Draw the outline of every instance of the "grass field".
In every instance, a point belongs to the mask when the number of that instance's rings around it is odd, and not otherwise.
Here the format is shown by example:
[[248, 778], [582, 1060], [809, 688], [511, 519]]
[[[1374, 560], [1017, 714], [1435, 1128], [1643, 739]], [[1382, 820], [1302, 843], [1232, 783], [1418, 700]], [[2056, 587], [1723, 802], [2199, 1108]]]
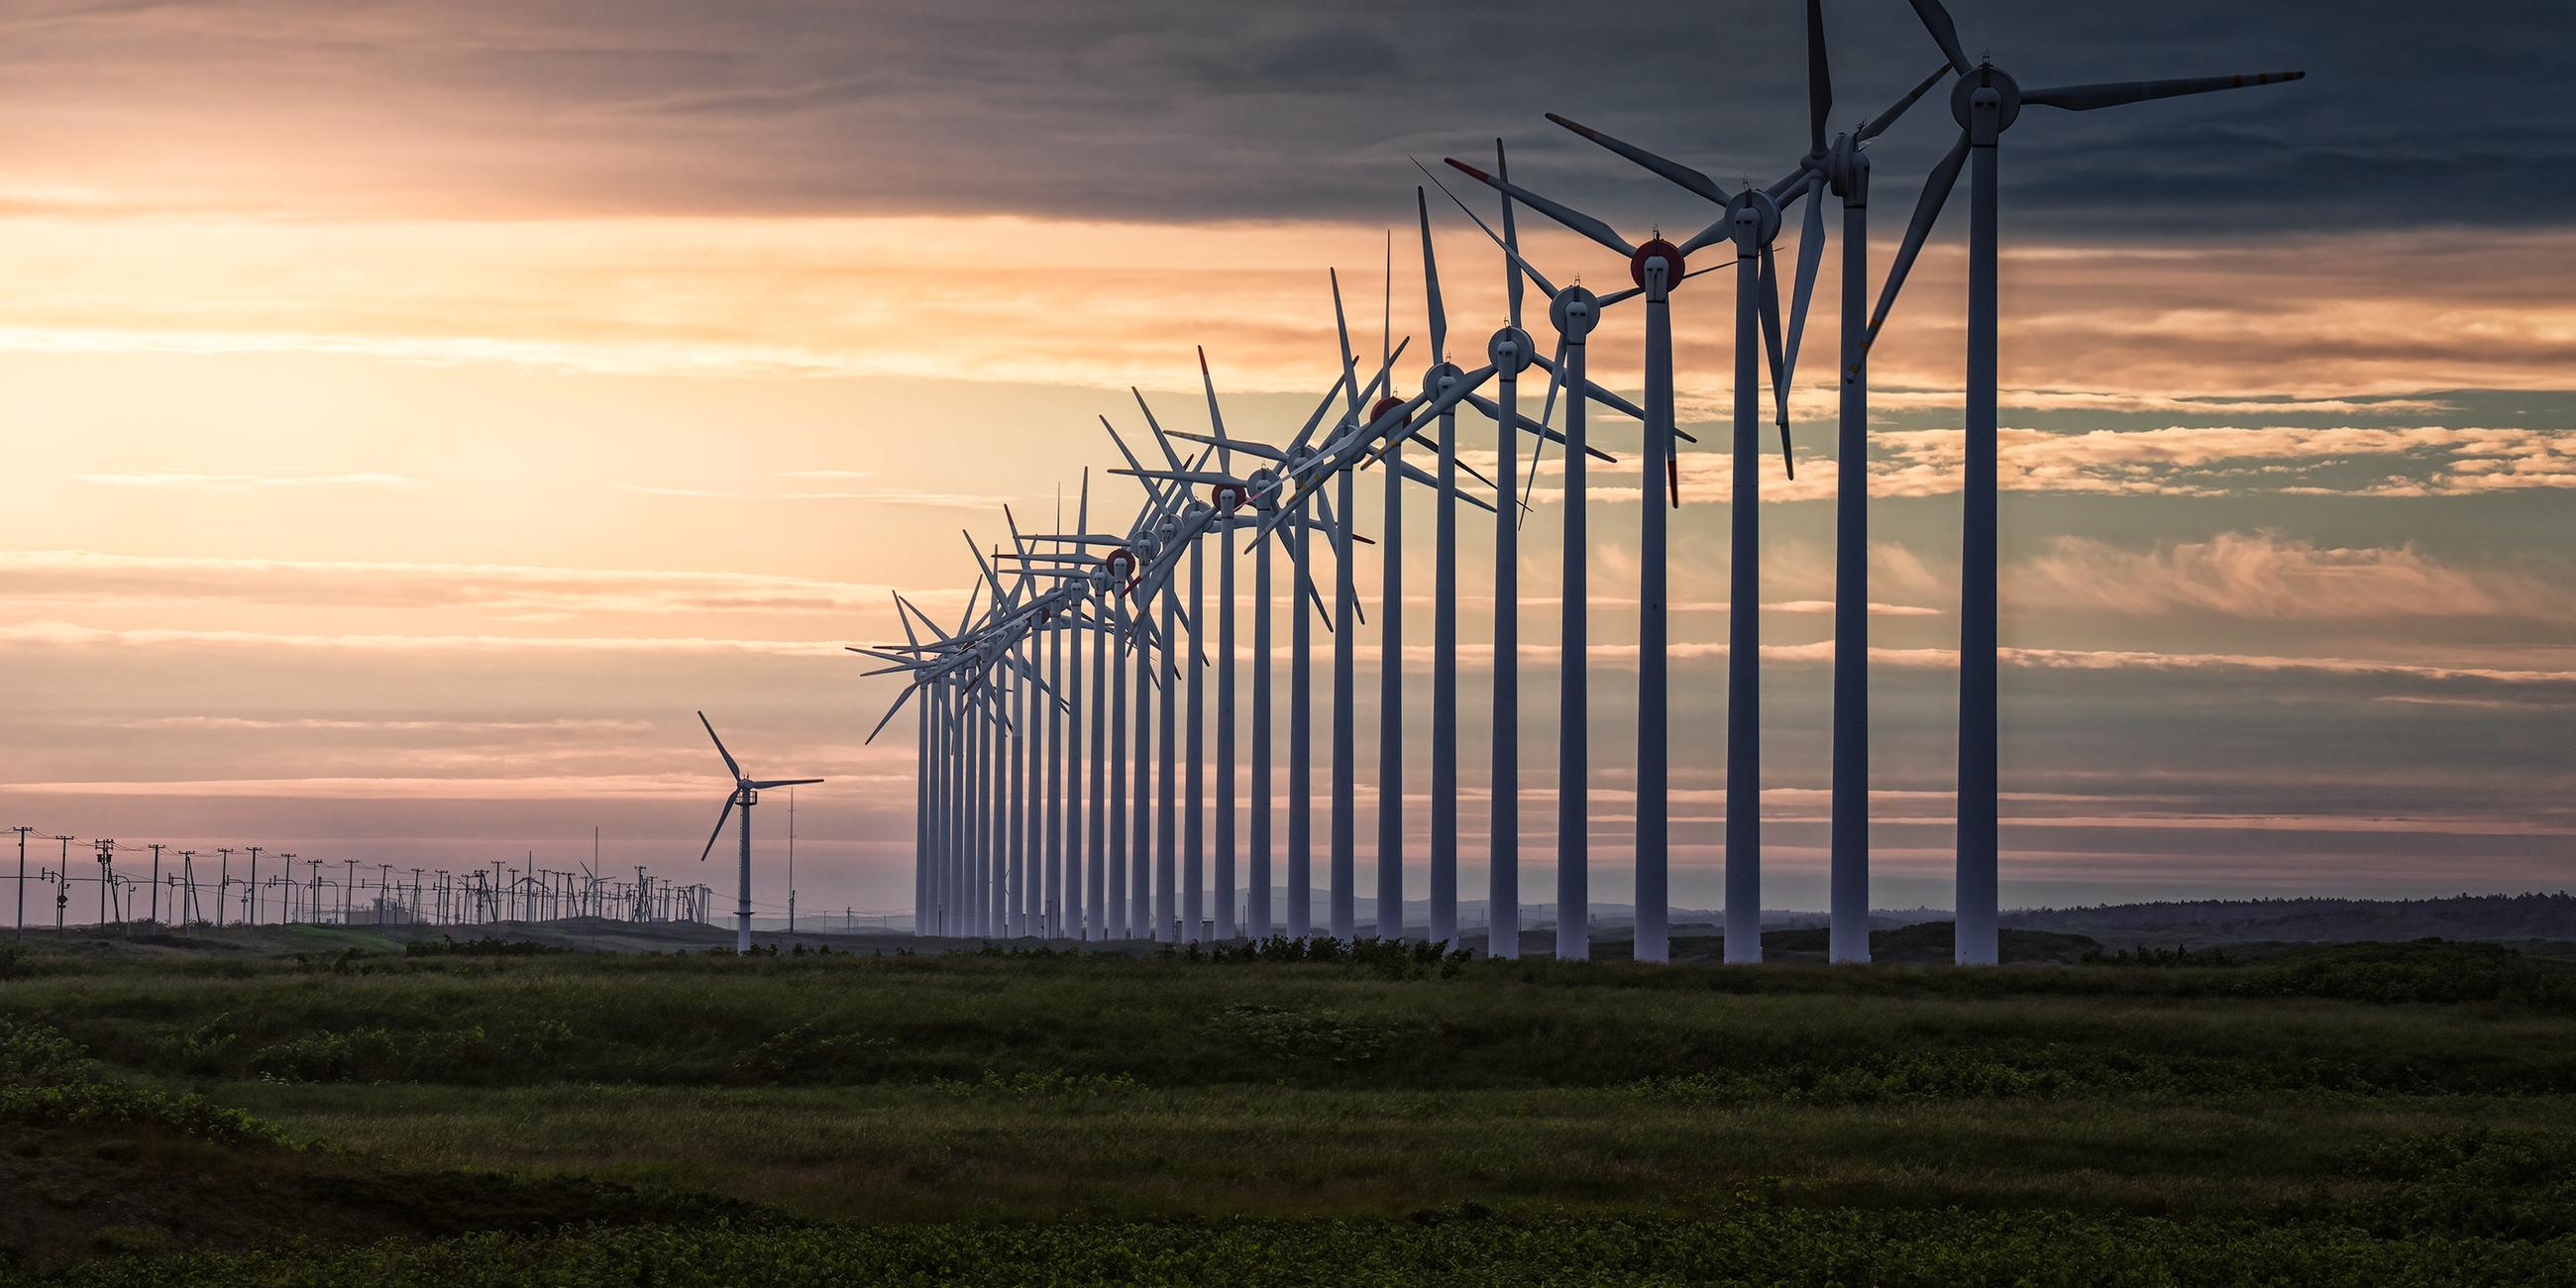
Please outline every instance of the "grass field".
[[404, 951], [390, 938], [285, 930], [232, 946], [71, 943], [8, 960], [0, 991], [8, 1177], [22, 1196], [0, 1227], [23, 1272], [75, 1282], [647, 1282], [921, 1282], [2576, 1283], [2576, 962], [2480, 945], [2366, 945], [2295, 950], [2219, 967], [2171, 957], [2001, 968], [1777, 966], [1756, 970], [1473, 960], [1378, 948], [1305, 961], [1047, 953], [731, 956]]

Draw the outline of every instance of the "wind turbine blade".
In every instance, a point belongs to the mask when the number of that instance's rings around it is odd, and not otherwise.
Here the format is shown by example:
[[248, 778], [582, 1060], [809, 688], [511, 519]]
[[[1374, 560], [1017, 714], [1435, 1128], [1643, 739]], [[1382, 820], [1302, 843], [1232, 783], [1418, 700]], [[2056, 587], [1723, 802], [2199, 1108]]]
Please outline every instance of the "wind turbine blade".
[[1349, 391], [1347, 401], [1349, 414], [1356, 421], [1363, 396], [1357, 392], [1356, 361], [1350, 343], [1348, 329], [1342, 301], [1338, 288], [1337, 270], [1327, 268], [1331, 286], [1345, 388]]
[[[1489, 488], [1498, 489], [1499, 485], [1495, 481], [1464, 461], [1457, 461], [1454, 466], [1458, 471]], [[1411, 436], [1414, 442], [1436, 452], [1438, 448], [1437, 441], [1418, 432]]]
[[1198, 346], [1197, 352], [1213, 437], [1218, 453], [1219, 471], [1231, 474], [1230, 446], [1223, 424], [1219, 405], [1203, 346]]
[[[1219, 472], [1207, 471], [1176, 470], [1172, 471], [1148, 471], [1139, 476], [1169, 481], [1207, 485], [1216, 485], [1236, 482], [1233, 476]], [[1111, 470], [1111, 474], [1126, 475], [1133, 472], [1124, 470]]]
[[1710, 245], [1732, 238], [1733, 222], [1731, 214], [1722, 214], [1719, 218], [1682, 242], [1677, 249], [1686, 257]]
[[[1646, 414], [1641, 407], [1587, 377], [1584, 383], [1585, 393], [1590, 401], [1615, 409], [1633, 419], [1643, 420]], [[1556, 375], [1557, 368], [1555, 363], [1538, 363], [1545, 369]]]
[[994, 608], [997, 612], [1006, 610], [1005, 595], [997, 575], [986, 558], [981, 547], [975, 542], [970, 533], [960, 530], [994, 595]]
[[[1788, 405], [1805, 325], [1824, 243], [1823, 201], [1821, 192], [1815, 192], [1809, 204], [1801, 234], [1798, 262], [1793, 287], [1784, 363], [1775, 387], [1778, 420], [1784, 427], [1787, 423]], [[1811, 186], [1823, 183], [1819, 177]]]
[[1391, 330], [1392, 270], [1392, 228], [1386, 230], [1383, 282], [1382, 287], [1382, 307], [1381, 348], [1383, 369], [1391, 370], [1393, 359]]
[[[1310, 417], [1290, 443], [1290, 450], [1304, 446], [1311, 438], [1328, 414], [1333, 400], [1354, 377], [1347, 370], [1323, 395]], [[1286, 460], [1286, 453], [1265, 448], [1255, 454], [1264, 455], [1273, 460]], [[1239, 450], [1253, 450], [1247, 446]]]
[[2210, 77], [2062, 86], [2027, 91], [2021, 96], [2024, 104], [2047, 106], [2073, 111], [2083, 111], [2150, 100], [2294, 81], [2305, 78], [2303, 70]]
[[703, 711], [698, 711], [698, 716], [733, 777], [740, 780], [743, 776], [738, 764], [716, 734]]
[[1434, 363], [1446, 362], [1446, 342], [1447, 326], [1427, 212], [1427, 196], [1423, 189], [1417, 185], [1417, 207], [1422, 253], [1429, 330]]
[[[1410, 336], [1404, 341], [1398, 342], [1384, 365], [1378, 370], [1360, 396], [1360, 401], [1364, 403], [1371, 401], [1383, 386], [1389, 383], [1393, 359], [1400, 358], [1409, 346]], [[1354, 428], [1364, 428], [1369, 424], [1375, 424], [1377, 418], [1370, 418], [1365, 421], [1360, 420], [1361, 413], [1354, 412], [1353, 422]]]
[[1928, 31], [1959, 74], [1965, 75], [1974, 69], [1966, 58], [1951, 16], [1939, 0], [1911, 0], [1912, 5]]
[[1722, 206], [1732, 201], [1732, 194], [1701, 171], [1673, 161], [1550, 111], [1547, 119], [1707, 200]]
[[1605, 311], [1610, 306], [1644, 294], [1643, 286], [1633, 286], [1610, 294], [1596, 296], [1596, 309]]
[[1531, 206], [1562, 225], [1626, 257], [1634, 257], [1637, 248], [1626, 241], [1604, 222], [1454, 159], [1444, 158], [1445, 163], [1494, 189]]
[[[1503, 228], [1503, 244], [1509, 258], [1529, 272], [1531, 280], [1540, 284], [1552, 297], [1556, 292], [1519, 258], [1513, 204], [1508, 194], [1502, 194], [1501, 217]], [[1515, 330], [1521, 326], [1523, 293], [1520, 280], [1507, 269], [1508, 322]], [[1508, 180], [1508, 168], [1503, 139], [1496, 137], [1496, 176]]]
[[701, 861], [705, 860], [711, 852], [713, 844], [719, 839], [735, 807], [735, 796], [729, 794], [724, 807], [706, 845], [702, 850]]
[[1760, 325], [1767, 355], [1769, 377], [1776, 393], [1781, 383], [1784, 365], [1783, 341], [1775, 258], [1772, 242], [1765, 242], [1757, 250]]
[[1091, 468], [1087, 465], [1083, 468], [1081, 489], [1079, 495], [1077, 514], [1077, 521], [1073, 528], [1076, 533], [1088, 533], [1088, 488]]
[[[1027, 544], [1016, 524], [1016, 520], [1011, 507], [1007, 503], [1003, 506], [1007, 526], [1012, 535], [1014, 552], [1025, 553]], [[1016, 600], [1021, 592], [1026, 589], [1026, 573], [1024, 568], [1015, 584], [1012, 598]]]
[[915, 648], [920, 647], [920, 640], [914, 629], [910, 616], [905, 613], [903, 600], [899, 592], [889, 592], [898, 607], [898, 621], [907, 638], [907, 644]]
[[1149, 429], [1173, 470], [1180, 470], [1185, 468], [1179, 456], [1172, 449], [1167, 435], [1161, 430], [1157, 419], [1139, 390], [1131, 385], [1131, 393], [1148, 422]]
[[980, 582], [970, 588], [970, 596], [958, 627], [948, 638], [953, 639], [964, 634], [973, 620], [983, 587]]
[[[1541, 421], [1542, 430], [1552, 421], [1554, 409], [1562, 383], [1563, 360], [1566, 349], [1565, 337], [1560, 333], [1554, 357], [1546, 366], [1550, 374], [1550, 381], [1544, 400]], [[1543, 434], [1540, 443], [1534, 447], [1524, 481], [1524, 492], [1518, 517], [1523, 522], [1530, 507], [1529, 501], [1544, 453], [1547, 436]]]
[[[1101, 423], [1130, 467], [1127, 473], [1141, 479], [1150, 479], [1152, 475], [1126, 444], [1105, 416], [1099, 416]], [[1159, 502], [1159, 491], [1148, 481], [1149, 508]]]
[[[1395, 461], [1394, 466], [1404, 479], [1421, 484], [1438, 492], [1442, 490], [1435, 476], [1407, 462]], [[1449, 496], [1491, 513], [1494, 507], [1483, 500], [1456, 488], [1446, 489]]]
[[817, 778], [810, 779], [754, 781], [748, 785], [756, 790], [765, 790], [795, 786], [820, 784], [827, 780]]
[[[1515, 416], [1519, 428], [1545, 441], [1564, 445], [1567, 441], [1562, 434], [1543, 423], [1521, 415]], [[1479, 395], [1471, 395], [1468, 402], [1489, 417], [1499, 420], [1501, 411], [1499, 405]], [[1617, 457], [1586, 444], [1585, 451], [1586, 456], [1608, 463], [1615, 463]]]
[[1505, 231], [1499, 235], [1437, 177], [1416, 161], [1416, 166], [1480, 228], [1505, 256], [1510, 326], [1520, 326], [1520, 303], [1523, 294], [1522, 275], [1552, 298], [1557, 289], [1548, 279], [1518, 254], [1516, 234], [1512, 229], [1511, 200], [1507, 193], [1503, 198], [1505, 209]]
[[1912, 266], [1932, 228], [1968, 157], [1970, 138], [1963, 129], [1952, 149], [1927, 177], [1911, 221], [1890, 271], [1863, 341], [1864, 351], [1873, 345]]
[[1822, 154], [1826, 148], [1826, 127], [1832, 103], [1832, 97], [1821, 0], [1807, 0], [1807, 21], [1808, 85], [1811, 131], [1811, 153]]
[[1765, 242], [1759, 250], [1760, 320], [1769, 362], [1784, 460], [1790, 476], [1794, 480], [1794, 466], [1789, 457], [1789, 435], [1786, 411], [1785, 369], [1775, 263], [1772, 244]]
[[[1281, 449], [1245, 440], [1229, 440], [1219, 451], [1229, 450], [1276, 462], [1285, 459], [1286, 453]], [[1212, 436], [1173, 430], [1171, 436], [1177, 439], [1205, 444], [1216, 444], [1217, 440]], [[1143, 475], [1149, 477], [1155, 473], [1147, 470]], [[1116, 473], [1133, 473], [1130, 471], [1112, 471]]]
[[1863, 126], [1856, 137], [1858, 141], [1865, 142], [1874, 139], [1890, 127], [1917, 101], [1934, 86], [1953, 74], [1953, 69], [1946, 64], [1930, 75], [1907, 94]]

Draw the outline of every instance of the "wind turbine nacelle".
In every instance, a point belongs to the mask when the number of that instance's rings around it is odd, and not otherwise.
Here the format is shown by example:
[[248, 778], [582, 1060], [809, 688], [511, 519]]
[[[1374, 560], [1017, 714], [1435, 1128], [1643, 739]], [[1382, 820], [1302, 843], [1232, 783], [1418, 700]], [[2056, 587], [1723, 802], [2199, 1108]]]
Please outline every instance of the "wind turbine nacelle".
[[1632, 280], [1636, 286], [1643, 288], [1646, 284], [1646, 272], [1650, 261], [1659, 258], [1663, 260], [1665, 268], [1664, 285], [1667, 290], [1677, 284], [1685, 274], [1683, 254], [1678, 246], [1657, 235], [1638, 248], [1632, 257], [1630, 265]]
[[1214, 485], [1210, 490], [1210, 501], [1215, 512], [1220, 515], [1230, 516], [1242, 508], [1247, 498], [1244, 487], [1230, 483]]
[[1138, 556], [1129, 548], [1121, 547], [1111, 551], [1104, 561], [1104, 567], [1107, 577], [1116, 580], [1123, 580], [1132, 576], [1138, 564]]
[[1500, 371], [1506, 371], [1515, 375], [1528, 369], [1536, 360], [1535, 345], [1528, 333], [1520, 327], [1506, 326], [1495, 332], [1489, 340], [1487, 354], [1489, 361]]
[[1733, 238], [1741, 252], [1750, 253], [1772, 242], [1781, 230], [1782, 215], [1779, 205], [1764, 189], [1749, 188], [1735, 197], [1728, 205], [1728, 217], [1732, 224]]
[[1823, 173], [1833, 191], [1849, 199], [1866, 200], [1868, 175], [1870, 164], [1867, 153], [1849, 132], [1837, 136], [1826, 153], [1809, 167]]
[[1458, 380], [1462, 378], [1464, 373], [1456, 364], [1444, 360], [1429, 367], [1423, 375], [1420, 388], [1426, 395], [1436, 397], [1445, 392]]
[[1980, 66], [1971, 74], [1957, 78], [1951, 87], [1950, 104], [1953, 115], [1963, 129], [1970, 129], [1980, 94], [1994, 94], [1995, 129], [1999, 132], [2014, 122], [2021, 107], [2022, 96], [2017, 83], [2012, 77], [1989, 64]]
[[1551, 322], [1562, 335], [1576, 339], [1587, 336], [1596, 325], [1599, 314], [1598, 298], [1593, 292], [1579, 285], [1571, 285], [1562, 289], [1550, 301], [1549, 311]]
[[1245, 481], [1257, 511], [1267, 514], [1276, 511], [1281, 478], [1277, 471], [1265, 466], [1254, 471]]
[[1371, 406], [1367, 418], [1367, 424], [1376, 424], [1392, 412], [1401, 409], [1406, 401], [1389, 395], [1381, 398]]
[[1193, 499], [1184, 508], [1181, 522], [1178, 526], [1185, 527], [1204, 523], [1208, 517], [1214, 513], [1214, 507], [1204, 501]]

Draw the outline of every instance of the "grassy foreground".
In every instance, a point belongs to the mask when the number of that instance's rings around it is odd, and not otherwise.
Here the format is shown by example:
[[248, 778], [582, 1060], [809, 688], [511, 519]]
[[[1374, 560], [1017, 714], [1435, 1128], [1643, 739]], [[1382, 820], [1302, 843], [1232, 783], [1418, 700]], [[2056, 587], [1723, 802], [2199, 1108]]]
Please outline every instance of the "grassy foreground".
[[385, 950], [320, 938], [231, 953], [79, 943], [9, 961], [0, 988], [0, 1176], [21, 1201], [0, 1206], [0, 1243], [14, 1272], [71, 1283], [1320, 1283], [2576, 1283], [2576, 965], [2479, 945], [2359, 945], [2202, 966], [2187, 956], [1997, 970], [1654, 967], [1467, 960], [1379, 948], [1303, 961], [1006, 954], [772, 957]]

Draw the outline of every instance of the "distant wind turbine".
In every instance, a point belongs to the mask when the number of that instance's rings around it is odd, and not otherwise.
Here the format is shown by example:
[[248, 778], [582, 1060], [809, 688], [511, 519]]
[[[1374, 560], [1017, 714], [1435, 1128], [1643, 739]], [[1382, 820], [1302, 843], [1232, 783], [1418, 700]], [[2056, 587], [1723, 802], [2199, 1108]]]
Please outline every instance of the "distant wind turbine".
[[725, 747], [701, 710], [698, 715], [734, 780], [734, 785], [701, 856], [702, 862], [707, 858], [733, 812], [739, 807], [742, 816], [739, 828], [739, 868], [737, 934], [737, 954], [749, 954], [751, 943], [751, 813], [762, 790], [822, 783], [824, 779], [752, 780], [746, 776], [736, 760]]

